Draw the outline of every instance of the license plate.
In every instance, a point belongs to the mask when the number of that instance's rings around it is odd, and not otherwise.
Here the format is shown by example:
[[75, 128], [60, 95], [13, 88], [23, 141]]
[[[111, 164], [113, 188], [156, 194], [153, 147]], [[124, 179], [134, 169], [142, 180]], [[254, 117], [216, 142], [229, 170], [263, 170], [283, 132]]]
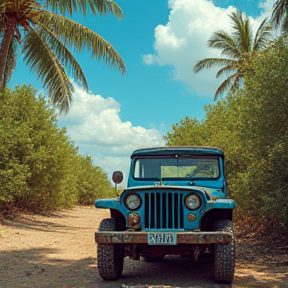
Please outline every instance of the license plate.
[[151, 245], [176, 245], [177, 243], [177, 237], [176, 233], [148, 233], [148, 244]]

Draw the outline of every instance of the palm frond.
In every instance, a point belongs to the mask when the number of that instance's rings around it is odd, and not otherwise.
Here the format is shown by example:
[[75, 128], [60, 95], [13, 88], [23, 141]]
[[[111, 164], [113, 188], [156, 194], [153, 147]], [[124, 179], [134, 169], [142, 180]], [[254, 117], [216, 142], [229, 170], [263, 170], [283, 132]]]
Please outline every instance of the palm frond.
[[233, 58], [238, 58], [240, 54], [240, 52], [237, 47], [236, 43], [234, 41], [226, 32], [222, 30], [217, 30], [219, 31], [214, 32], [208, 42], [207, 46], [210, 48], [221, 49], [221, 55], [226, 56]]
[[279, 0], [273, 5], [273, 9], [271, 19], [272, 23], [276, 24], [275, 25], [275, 27], [278, 27], [283, 19], [283, 18], [287, 18], [287, 14], [288, 4], [286, 0]]
[[64, 110], [66, 114], [71, 104], [73, 91], [73, 87], [66, 74], [64, 69], [59, 61], [48, 45], [49, 44], [45, 43], [39, 34], [33, 28], [29, 27], [24, 39], [23, 40], [23, 46], [24, 60], [29, 67], [30, 65], [30, 71], [35, 72], [40, 80], [42, 81], [43, 85], [47, 90], [50, 98], [55, 106], [59, 108], [61, 114]]
[[[97, 10], [100, 15], [106, 15], [108, 12], [114, 15], [119, 19], [122, 19], [123, 17], [123, 12], [119, 6], [114, 1], [100, 0], [88, 0], [89, 4], [89, 6], [93, 14], [97, 14]], [[83, 5], [84, 7], [84, 3], [88, 1], [85, 0], [78, 0], [78, 2], [81, 2], [77, 5]], [[81, 3], [84, 2], [83, 4]]]
[[266, 22], [267, 20], [267, 18], [265, 18], [257, 30], [254, 40], [253, 48], [252, 51], [258, 51], [263, 49], [267, 47], [272, 37], [272, 34], [269, 32], [272, 30], [272, 26]]
[[[226, 66], [219, 70], [216, 74], [216, 78], [218, 78], [222, 76], [224, 74], [228, 75], [229, 73], [237, 71], [237, 70], [236, 66], [237, 62], [236, 60], [233, 64], [229, 65]], [[239, 75], [239, 72], [238, 73]]]
[[77, 53], [85, 49], [92, 52], [92, 57], [98, 60], [101, 59], [109, 66], [118, 68], [124, 75], [125, 71], [125, 67], [123, 61], [115, 49], [105, 40], [99, 35], [86, 27], [83, 26], [76, 22], [64, 17], [48, 11], [43, 11], [42, 17], [38, 20], [42, 22], [42, 25], [48, 25], [55, 34], [60, 38], [64, 45], [67, 45], [74, 48]]
[[229, 76], [218, 88], [214, 96], [214, 101], [215, 101], [219, 98], [217, 97], [222, 95], [230, 89], [233, 84], [233, 80], [236, 79], [237, 75], [237, 73], [234, 74]]
[[244, 24], [243, 31], [241, 31], [241, 39], [240, 43], [241, 47], [240, 50], [245, 53], [245, 52], [248, 53], [252, 50], [253, 38], [252, 29], [249, 18], [250, 17], [246, 18]]
[[243, 16], [244, 16], [241, 11], [241, 10], [236, 9], [238, 10], [236, 12], [232, 12], [229, 16], [232, 21], [232, 29], [234, 30], [233, 35], [238, 35], [239, 37], [237, 39], [238, 41], [242, 39], [241, 35], [241, 31], [245, 25], [245, 20]]
[[232, 20], [232, 27], [234, 31], [232, 33], [234, 41], [238, 44], [238, 48], [242, 53], [251, 51], [252, 41], [252, 31], [250, 23], [249, 18], [245, 17], [245, 13], [244, 15], [240, 10], [235, 11], [237, 12], [232, 12], [230, 16]]
[[84, 16], [87, 12], [87, 9], [90, 9], [93, 14], [97, 14], [98, 13], [101, 15], [106, 15], [108, 11], [109, 12], [114, 15], [119, 19], [123, 19], [123, 13], [121, 9], [114, 1], [108, 0], [53, 0], [47, 0], [46, 5], [47, 7], [51, 7], [53, 12], [59, 12], [64, 15], [68, 12], [71, 15], [69, 16], [73, 15], [73, 12], [80, 12], [84, 14]]
[[228, 66], [235, 65], [235, 61], [236, 63], [237, 61], [229, 59], [217, 58], [207, 58], [202, 60], [201, 60], [195, 64], [194, 69], [193, 69], [195, 73], [197, 73], [202, 70], [204, 69], [208, 69], [212, 67], [223, 67]]
[[42, 23], [38, 22], [38, 27], [41, 28], [41, 33], [38, 29], [38, 33], [41, 38], [47, 43], [49, 43], [50, 48], [56, 56], [61, 64], [66, 68], [66, 70], [70, 72], [74, 78], [78, 81], [80, 81], [80, 85], [86, 90], [88, 90], [88, 86], [87, 81], [83, 72], [80, 66], [72, 54], [62, 42], [56, 37], [54, 32], [50, 30], [49, 30], [47, 25], [42, 25]]
[[[227, 74], [232, 73], [220, 86], [217, 90], [215, 94], [214, 100], [216, 100], [218, 96], [224, 93], [227, 89], [231, 89], [231, 83], [238, 83], [250, 66], [251, 58], [255, 52], [267, 47], [271, 36], [270, 29], [271, 31], [271, 26], [266, 21], [266, 19], [262, 22], [256, 33], [254, 41], [253, 42], [252, 28], [250, 22], [250, 18], [245, 16], [239, 9], [235, 12], [232, 12], [229, 16], [232, 21], [232, 27], [233, 31], [231, 35], [222, 30], [219, 30], [213, 33], [211, 38], [208, 41], [208, 47], [212, 48], [221, 49], [221, 55], [226, 56], [226, 58], [210, 58], [204, 59], [196, 63], [194, 67], [194, 72], [196, 73], [202, 70], [217, 66], [222, 68], [217, 72], [216, 77], [217, 78], [221, 76], [225, 73]], [[287, 22], [287, 28], [288, 26], [288, 20]], [[286, 0], [288, 4], [288, 0]]]

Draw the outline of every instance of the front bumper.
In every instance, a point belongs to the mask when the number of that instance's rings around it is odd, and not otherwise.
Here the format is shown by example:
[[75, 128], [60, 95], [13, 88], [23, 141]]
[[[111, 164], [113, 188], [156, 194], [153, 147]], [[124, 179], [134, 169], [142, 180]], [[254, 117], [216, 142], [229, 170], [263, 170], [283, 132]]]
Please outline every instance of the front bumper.
[[[231, 242], [232, 237], [232, 233], [228, 230], [227, 231], [211, 232], [174, 232], [177, 236], [177, 244], [226, 244]], [[95, 243], [106, 244], [148, 244], [148, 234], [153, 232], [141, 232], [119, 231], [121, 232], [115, 231], [100, 231], [95, 233]]]

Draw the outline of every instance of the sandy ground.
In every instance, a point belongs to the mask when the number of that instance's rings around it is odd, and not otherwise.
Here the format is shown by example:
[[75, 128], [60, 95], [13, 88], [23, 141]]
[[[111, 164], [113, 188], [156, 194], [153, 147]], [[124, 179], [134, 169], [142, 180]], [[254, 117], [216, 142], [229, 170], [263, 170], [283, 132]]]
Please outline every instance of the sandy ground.
[[25, 215], [13, 220], [5, 220], [0, 229], [0, 288], [19, 288], [23, 287], [38, 288], [46, 287], [73, 288], [79, 287], [92, 288], [98, 288], [155, 287], [192, 287], [196, 288], [237, 287], [267, 287], [272, 288], [288, 287], [288, 247], [283, 246], [278, 247], [260, 242], [248, 237], [237, 238], [237, 255], [235, 281], [233, 285], [221, 285], [213, 283], [212, 272], [212, 264], [208, 261], [196, 262], [192, 259], [188, 259], [172, 256], [166, 257], [162, 263], [150, 263], [125, 259], [123, 277], [117, 281], [105, 282], [98, 276], [97, 267], [96, 245], [94, 241], [94, 233], [98, 228], [101, 219], [109, 217], [109, 212], [105, 210], [97, 210], [93, 206], [79, 207], [55, 213], [48, 217], [36, 215]]

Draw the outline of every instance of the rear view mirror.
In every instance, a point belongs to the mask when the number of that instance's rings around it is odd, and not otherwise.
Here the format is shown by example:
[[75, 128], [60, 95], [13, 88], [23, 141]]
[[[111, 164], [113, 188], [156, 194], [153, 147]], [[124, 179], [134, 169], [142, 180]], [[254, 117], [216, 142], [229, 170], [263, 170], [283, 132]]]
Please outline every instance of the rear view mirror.
[[123, 173], [120, 171], [115, 171], [114, 173], [113, 171], [112, 179], [113, 181], [116, 185], [121, 183], [123, 179]]

